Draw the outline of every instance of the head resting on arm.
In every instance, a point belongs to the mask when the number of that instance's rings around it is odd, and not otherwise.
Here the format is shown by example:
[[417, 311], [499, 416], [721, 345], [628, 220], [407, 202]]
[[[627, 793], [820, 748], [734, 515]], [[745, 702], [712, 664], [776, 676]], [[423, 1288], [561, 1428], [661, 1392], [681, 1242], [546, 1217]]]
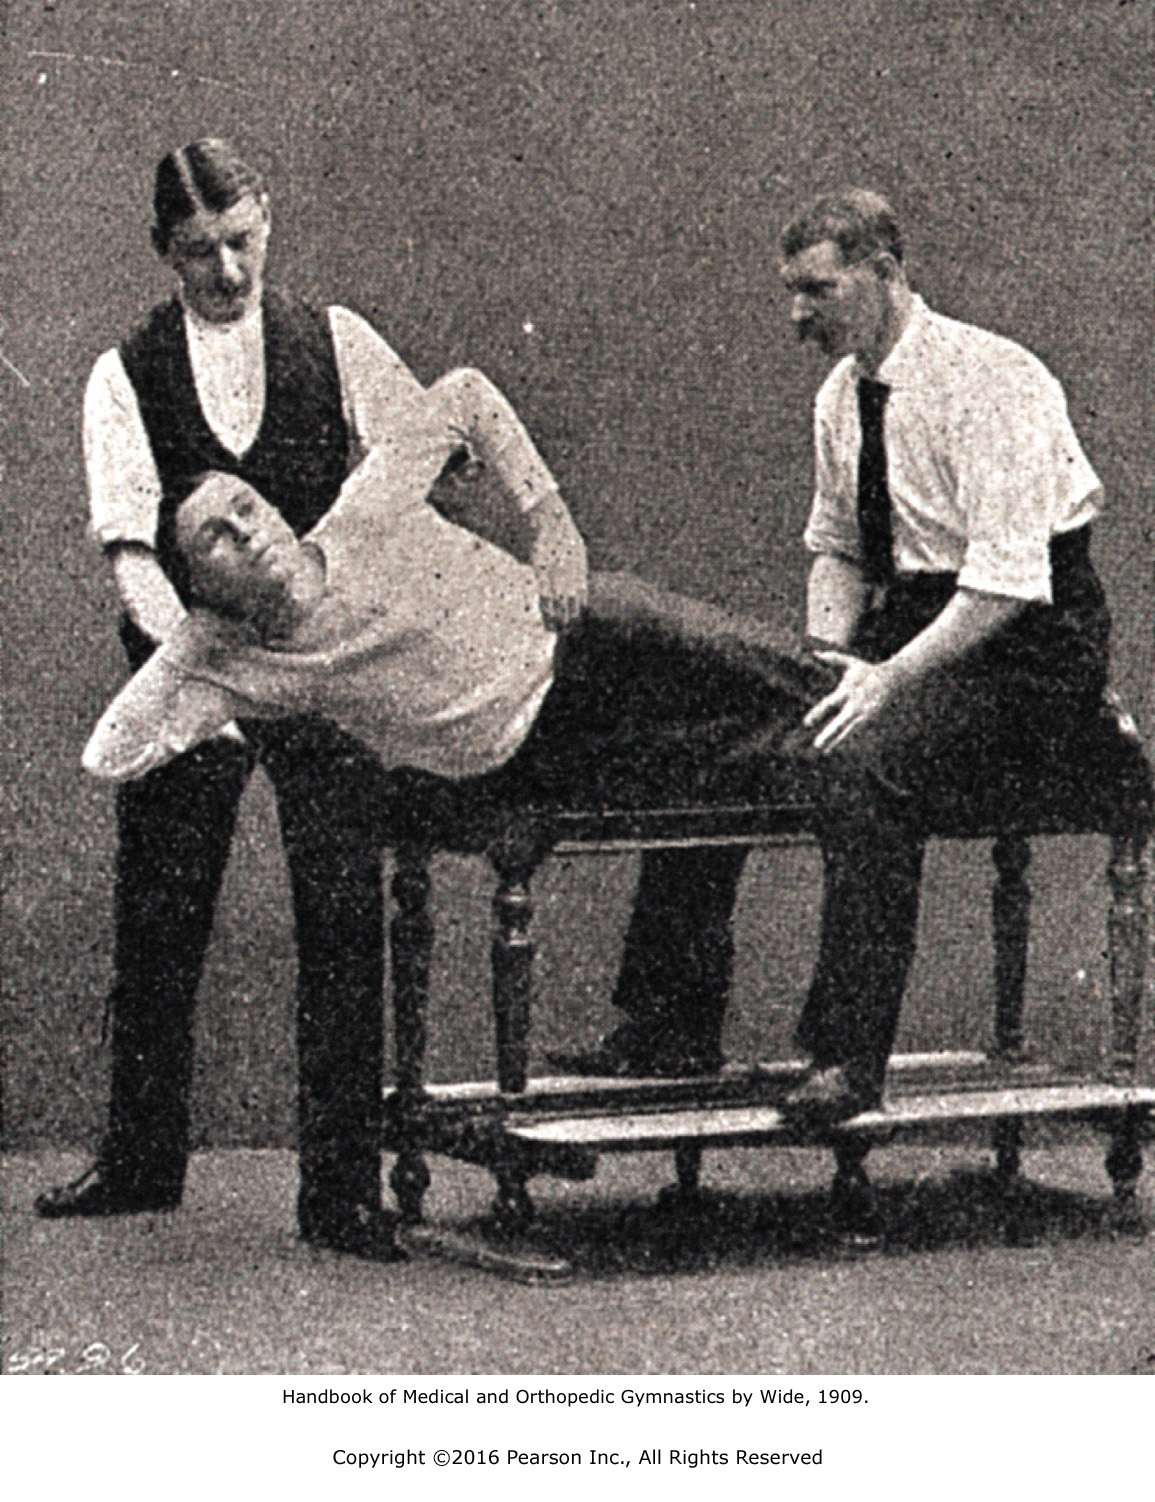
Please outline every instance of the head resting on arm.
[[238, 476], [212, 470], [201, 476], [177, 510], [175, 528], [177, 545], [187, 562], [192, 602], [225, 618], [250, 624], [261, 638], [287, 637], [312, 612], [324, 588], [324, 564], [317, 549], [301, 541], [275, 507]]

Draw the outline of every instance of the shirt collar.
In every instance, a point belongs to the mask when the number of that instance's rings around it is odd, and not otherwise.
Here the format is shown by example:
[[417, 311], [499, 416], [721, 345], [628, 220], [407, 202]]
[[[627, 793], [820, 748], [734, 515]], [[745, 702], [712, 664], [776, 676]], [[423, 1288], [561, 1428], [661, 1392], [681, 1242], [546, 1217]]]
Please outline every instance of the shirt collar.
[[204, 319], [198, 315], [181, 299], [181, 307], [186, 324], [195, 335], [205, 340], [221, 340], [231, 338], [245, 338], [261, 327], [262, 309], [260, 301], [239, 320], [229, 323], [217, 323]]
[[905, 384], [915, 377], [919, 352], [925, 336], [930, 315], [928, 307], [920, 295], [913, 293], [909, 318], [903, 331], [895, 345], [882, 363], [874, 379], [892, 389]]

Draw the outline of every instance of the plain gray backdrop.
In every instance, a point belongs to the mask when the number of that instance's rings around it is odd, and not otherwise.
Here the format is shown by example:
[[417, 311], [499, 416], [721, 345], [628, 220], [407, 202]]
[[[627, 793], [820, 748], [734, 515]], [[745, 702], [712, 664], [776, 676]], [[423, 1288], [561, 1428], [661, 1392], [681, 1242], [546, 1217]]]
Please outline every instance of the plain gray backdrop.
[[[222, 0], [17, 0], [4, 6], [6, 155], [0, 295], [4, 437], [6, 1142], [11, 1146], [90, 1142], [102, 1120], [105, 1080], [99, 1027], [110, 959], [111, 793], [81, 775], [77, 758], [93, 721], [123, 677], [112, 585], [88, 538], [78, 419], [90, 364], [169, 290], [148, 240], [152, 171], [164, 151], [202, 134], [229, 134], [268, 177], [275, 227], [270, 275], [307, 296], [360, 310], [426, 381], [461, 362], [480, 366], [511, 396], [556, 473], [598, 567], [632, 567], [649, 579], [751, 610], [798, 611], [805, 563], [799, 543], [810, 491], [810, 405], [824, 366], [793, 343], [776, 277], [778, 229], [793, 208], [819, 188], [856, 181], [890, 193], [906, 227], [911, 278], [937, 308], [1025, 342], [1056, 372], [1110, 501], [1095, 547], [1116, 614], [1117, 681], [1150, 730], [1151, 554], [1151, 5], [1115, 0], [698, 0], [281, 0], [275, 5]], [[200, 1143], [288, 1144], [293, 1123], [292, 950], [285, 885], [267, 790], [253, 787], [223, 899], [199, 1020], [195, 1124]], [[589, 1035], [602, 1027], [634, 866], [604, 859], [553, 864], [538, 881], [541, 990], [537, 1043]], [[1061, 1052], [1086, 1053], [1098, 1039], [1090, 1004], [1104, 985], [1102, 858], [1093, 841], [1038, 848], [1029, 1018]], [[819, 872], [816, 856], [795, 852], [754, 858], [738, 915], [739, 968], [727, 1043], [734, 1053], [781, 1050], [811, 962]], [[988, 860], [979, 848], [936, 850], [928, 868], [924, 932], [902, 1036], [920, 1046], [981, 1042], [988, 1034]], [[490, 877], [478, 864], [438, 864], [433, 1073], [474, 1076], [492, 1060], [485, 978]]]

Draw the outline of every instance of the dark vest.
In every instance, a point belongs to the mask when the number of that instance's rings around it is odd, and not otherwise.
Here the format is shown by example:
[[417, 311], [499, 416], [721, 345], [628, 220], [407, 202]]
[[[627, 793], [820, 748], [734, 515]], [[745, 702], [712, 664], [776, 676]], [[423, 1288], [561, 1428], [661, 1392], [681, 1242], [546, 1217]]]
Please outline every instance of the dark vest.
[[[263, 302], [266, 385], [264, 413], [252, 447], [237, 459], [213, 435], [199, 405], [185, 335], [182, 308], [176, 299], [154, 310], [147, 323], [122, 345], [120, 355], [135, 393], [162, 487], [155, 546], [159, 562], [184, 602], [188, 599], [188, 574], [174, 541], [175, 512], [199, 475], [210, 468], [238, 475], [276, 506], [299, 536], [309, 531], [331, 507], [349, 470], [349, 437], [343, 413], [340, 380], [329, 322], [325, 312], [269, 292]], [[151, 645], [135, 628], [124, 636], [135, 667]]]

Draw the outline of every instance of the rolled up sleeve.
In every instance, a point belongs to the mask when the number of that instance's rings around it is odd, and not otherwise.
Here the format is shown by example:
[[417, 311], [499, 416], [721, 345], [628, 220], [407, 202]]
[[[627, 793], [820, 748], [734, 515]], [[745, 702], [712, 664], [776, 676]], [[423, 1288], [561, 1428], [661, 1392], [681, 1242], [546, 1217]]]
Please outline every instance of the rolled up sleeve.
[[850, 482], [846, 467], [840, 456], [846, 449], [846, 444], [835, 431], [834, 418], [821, 394], [816, 407], [814, 433], [815, 491], [810, 514], [803, 536], [804, 547], [813, 554], [832, 554], [857, 562], [862, 554], [857, 515], [857, 491]]
[[347, 418], [354, 435], [358, 460], [374, 448], [391, 429], [401, 411], [423, 390], [421, 384], [396, 353], [363, 318], [340, 306], [331, 306], [328, 311]]
[[154, 547], [161, 492], [161, 485], [136, 398], [118, 352], [113, 348], [100, 357], [95, 364], [86, 389], [83, 407], [83, 446], [89, 497], [91, 534], [102, 547], [129, 542]]
[[1061, 388], [1037, 363], [1025, 356], [998, 381], [991, 381], [982, 401], [967, 414], [965, 442], [960, 446], [959, 498], [967, 521], [967, 545], [958, 581], [961, 588], [1046, 604], [1052, 602], [1049, 544], [1061, 521], [1080, 516], [1080, 501], [1086, 501], [1086, 519], [1093, 515], [1098, 483], [1071, 428]]

